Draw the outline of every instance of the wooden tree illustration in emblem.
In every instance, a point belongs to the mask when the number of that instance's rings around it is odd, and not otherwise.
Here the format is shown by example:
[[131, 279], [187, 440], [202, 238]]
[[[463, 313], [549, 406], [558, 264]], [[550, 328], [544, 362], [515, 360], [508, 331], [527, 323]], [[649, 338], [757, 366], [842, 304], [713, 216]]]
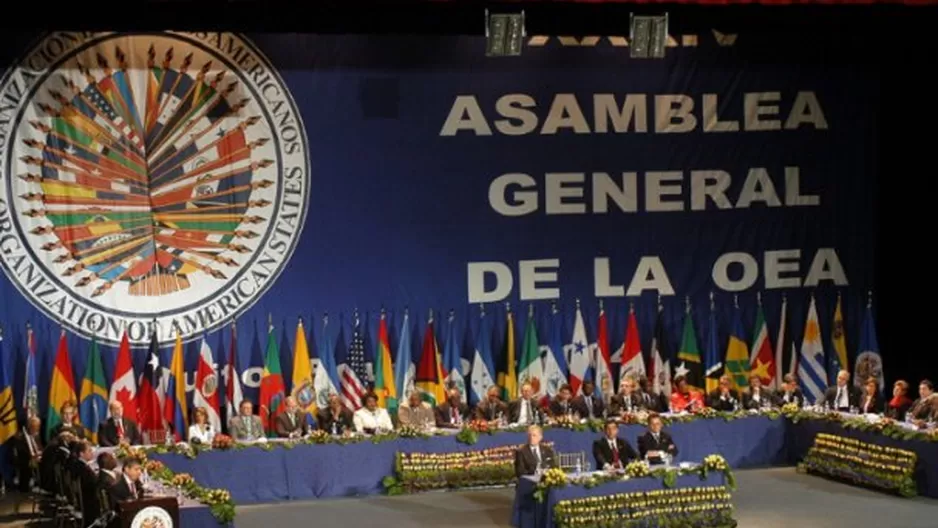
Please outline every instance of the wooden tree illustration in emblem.
[[266, 137], [248, 141], [246, 131], [260, 121], [260, 116], [241, 116], [250, 99], [237, 99], [238, 81], [226, 82], [224, 69], [210, 75], [211, 60], [193, 70], [191, 53], [175, 64], [173, 48], [167, 49], [159, 62], [153, 44], [148, 49], [146, 67], [128, 68], [127, 55], [116, 46], [110, 59], [98, 51], [94, 67], [78, 62], [77, 68], [63, 69], [55, 74], [60, 85], [46, 90], [52, 101], [37, 103], [42, 117], [29, 122], [35, 133], [24, 141], [28, 152], [21, 159], [30, 169], [19, 177], [29, 183], [28, 192], [20, 196], [30, 204], [21, 214], [45, 220], [29, 233], [44, 237], [40, 246], [45, 260], [67, 266], [62, 274], [96, 298], [123, 281], [132, 296], [158, 296], [190, 288], [200, 272], [221, 280], [242, 264], [243, 255], [252, 251], [241, 242], [260, 235], [251, 227], [266, 222], [271, 201], [251, 198], [255, 190], [272, 186], [275, 180], [259, 175], [274, 162], [251, 154], [269, 141]]

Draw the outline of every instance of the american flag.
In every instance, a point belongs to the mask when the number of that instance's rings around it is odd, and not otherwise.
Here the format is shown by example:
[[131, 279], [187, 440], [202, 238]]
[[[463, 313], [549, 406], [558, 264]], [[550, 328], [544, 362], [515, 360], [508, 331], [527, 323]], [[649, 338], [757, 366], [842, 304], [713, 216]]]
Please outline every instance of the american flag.
[[346, 407], [354, 411], [363, 406], [366, 388], [362, 381], [366, 379], [365, 357], [364, 355], [365, 347], [359, 319], [356, 316], [352, 340], [346, 362], [340, 366], [341, 390], [341, 397]]

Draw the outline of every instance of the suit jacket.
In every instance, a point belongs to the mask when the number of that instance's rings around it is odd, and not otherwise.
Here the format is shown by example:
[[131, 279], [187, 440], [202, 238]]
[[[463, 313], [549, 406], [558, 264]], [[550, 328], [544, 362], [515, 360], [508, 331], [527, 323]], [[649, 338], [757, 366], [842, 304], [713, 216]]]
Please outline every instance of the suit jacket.
[[884, 413], [885, 416], [896, 420], [904, 420], [912, 405], [912, 401], [908, 397], [903, 397], [894, 408], [891, 400], [885, 404]]
[[419, 406], [415, 408], [405, 405], [399, 407], [397, 415], [399, 425], [403, 426], [407, 425], [415, 427], [436, 426], [438, 418], [434, 409], [426, 402], [420, 402]]
[[500, 413], [507, 420], [509, 419], [508, 410], [508, 406], [503, 401], [499, 400], [493, 402], [487, 399], [484, 401], [479, 403], [476, 408], [476, 418], [487, 421], [496, 420]]
[[[523, 401], [522, 399], [512, 401], [509, 405], [509, 421], [512, 423], [518, 423], [520, 420]], [[535, 397], [530, 400], [530, 405], [531, 413], [535, 414], [543, 413], [541, 406]], [[533, 416], [528, 416], [529, 423], [534, 423], [538, 420]]]
[[805, 401], [803, 393], [800, 388], [795, 388], [789, 396], [789, 402], [784, 401], [786, 392], [783, 390], [776, 391], [774, 395], [776, 403], [780, 407], [788, 403], [793, 403], [797, 404], [799, 408], [803, 406]]
[[881, 398], [876, 394], [873, 395], [868, 405], [867, 402], [867, 398], [866, 394], [861, 394], [858, 407], [861, 413], [868, 414], [878, 414], [883, 412], [883, 404]]
[[913, 418], [917, 420], [927, 420], [938, 417], [938, 396], [932, 396], [930, 399], [926, 400], [919, 398], [911, 407], [909, 412], [911, 413]]
[[[230, 420], [229, 428], [232, 438], [237, 441], [246, 441], [255, 440], [265, 436], [265, 432], [260, 417], [253, 415], [246, 417], [241, 415], [237, 415]], [[251, 433], [253, 433], [253, 436], [249, 435], [249, 427], [248, 422], [250, 422]]]
[[[99, 428], [98, 436], [100, 445], [104, 447], [119, 445], [120, 441], [116, 425], [113, 418], [108, 418]], [[141, 445], [143, 442], [139, 429], [136, 423], [123, 417], [122, 421], [124, 436], [124, 440], [133, 445]]]
[[75, 479], [79, 482], [81, 491], [83, 520], [84, 526], [90, 525], [100, 514], [101, 509], [100, 502], [97, 492], [97, 486], [98, 478], [94, 470], [84, 462], [76, 458], [71, 458], [69, 470]]
[[605, 405], [602, 399], [598, 398], [594, 395], [585, 396], [584, 394], [573, 399], [573, 405], [580, 417], [589, 418], [590, 415], [586, 400], [588, 397], [592, 405], [593, 412], [592, 415], [593, 419], [603, 419], [603, 412]]
[[115, 502], [131, 500], [135, 500], [143, 497], [144, 491], [142, 483], [138, 481], [134, 482], [134, 484], [136, 491], [136, 498], [133, 494], [126, 478], [122, 475], [118, 477], [118, 478], [116, 483], [108, 489], [112, 503]]
[[[526, 475], [535, 475], [538, 465], [537, 459], [530, 445], [526, 444], [518, 449], [515, 456], [515, 468], [516, 476], [520, 477]], [[541, 455], [541, 465], [542, 469], [553, 468], [558, 468], [558, 462], [552, 449], [548, 446], [540, 443], [539, 448]]]
[[566, 402], [566, 407], [564, 407], [564, 403], [555, 398], [549, 404], [548, 409], [550, 415], [554, 417], [577, 413], [578, 411], [574, 405], [572, 399]]
[[115, 471], [115, 476], [110, 475], [109, 473], [103, 470], [99, 470], [97, 476], [95, 485], [96, 484], [97, 488], [107, 490], [112, 486], [117, 483], [117, 479], [121, 475]]
[[[441, 428], [456, 428], [460, 426], [452, 424], [452, 417], [453, 407], [447, 400], [434, 409], [434, 418], [436, 427]], [[470, 411], [469, 406], [461, 402], [456, 405], [456, 410], [462, 422], [468, 422], [470, 419]]]
[[305, 435], [307, 431], [306, 415], [298, 410], [293, 413], [295, 420], [291, 423], [289, 412], [284, 412], [277, 416], [275, 420], [275, 430], [278, 436], [282, 438], [286, 438], [290, 437], [292, 433], [299, 433], [300, 436]]
[[646, 454], [650, 451], [664, 451], [669, 453], [673, 456], [677, 455], [678, 451], [677, 447], [670, 435], [664, 431], [660, 431], [658, 440], [657, 442], [650, 431], [645, 431], [647, 432], [638, 438], [638, 444], [639, 454], [641, 458], [645, 458]]
[[[24, 430], [20, 430], [14, 438], [13, 449], [14, 466], [19, 477], [20, 489], [28, 492], [30, 488], [30, 484], [33, 474], [33, 469], [31, 465], [34, 456], [31, 452], [29, 443], [27, 439], [27, 434]], [[31, 435], [34, 443], [35, 458], [39, 458], [43, 451], [43, 444], [41, 438], [41, 434]]]
[[612, 415], [620, 415], [631, 410], [632, 413], [645, 408], [641, 395], [635, 391], [627, 395], [621, 393], [613, 396], [609, 406], [609, 413]]
[[[848, 399], [848, 407], [859, 407], [860, 403], [861, 391], [856, 387], [848, 383], [846, 387]], [[836, 385], [828, 388], [825, 392], [822, 404], [829, 403], [832, 408], [836, 406], [835, 402], [837, 395], [838, 388]]]
[[[593, 453], [596, 464], [596, 469], [601, 470], [607, 465], [613, 465], [614, 455], [607, 438], [604, 436], [596, 440], [593, 444]], [[638, 455], [629, 443], [618, 436], [615, 440], [619, 457], [619, 463], [622, 468], [631, 461], [638, 459]]]
[[763, 387], [760, 390], [760, 401], [756, 403], [751, 392], [751, 389], [744, 392], [742, 398], [742, 407], [748, 410], [753, 409], [757, 409], [765, 407], [770, 407], [774, 405], [774, 396], [772, 392]]
[[326, 431], [332, 433], [334, 423], [336, 432], [340, 434], [345, 432], [354, 430], [354, 419], [352, 413], [345, 408], [341, 408], [338, 415], [333, 415], [331, 408], [326, 408], [320, 412], [317, 420], [320, 430]]
[[73, 423], [74, 424], [59, 424], [52, 429], [50, 438], [58, 436], [60, 433], [65, 431], [70, 432], [79, 439], [88, 439], [88, 435], [86, 429], [82, 425]]
[[707, 401], [708, 406], [718, 411], [727, 412], [733, 411], [736, 405], [741, 405], [739, 394], [734, 390], [730, 389], [727, 400], [721, 399], [721, 393], [719, 389], [716, 389], [708, 394]]

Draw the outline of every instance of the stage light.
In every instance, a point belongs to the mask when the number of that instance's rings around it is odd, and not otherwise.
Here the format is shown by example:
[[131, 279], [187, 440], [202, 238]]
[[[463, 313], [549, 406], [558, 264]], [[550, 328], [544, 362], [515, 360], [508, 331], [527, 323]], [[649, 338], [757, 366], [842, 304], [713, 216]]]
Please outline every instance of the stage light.
[[526, 34], [524, 24], [524, 11], [517, 13], [506, 13], [490, 14], [486, 9], [486, 29], [485, 33], [486, 39], [486, 56], [492, 57], [507, 56], [521, 56], [524, 38]]
[[632, 14], [630, 18], [630, 57], [635, 58], [664, 58], [668, 35], [668, 14], [651, 16], [645, 15], [636, 15]]

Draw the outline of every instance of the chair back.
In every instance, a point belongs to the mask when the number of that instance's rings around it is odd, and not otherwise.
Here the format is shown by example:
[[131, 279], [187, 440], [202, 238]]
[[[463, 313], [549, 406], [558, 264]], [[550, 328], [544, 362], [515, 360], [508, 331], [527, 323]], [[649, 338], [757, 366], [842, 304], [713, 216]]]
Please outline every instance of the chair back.
[[578, 452], [566, 453], [560, 453], [558, 456], [558, 463], [560, 468], [565, 471], [575, 471], [579, 462], [580, 471], [589, 471], [591, 466], [586, 453], [582, 451]]
[[155, 429], [153, 430], [148, 430], [145, 434], [145, 443], [151, 445], [158, 445], [165, 444], [167, 436], [167, 429]]

